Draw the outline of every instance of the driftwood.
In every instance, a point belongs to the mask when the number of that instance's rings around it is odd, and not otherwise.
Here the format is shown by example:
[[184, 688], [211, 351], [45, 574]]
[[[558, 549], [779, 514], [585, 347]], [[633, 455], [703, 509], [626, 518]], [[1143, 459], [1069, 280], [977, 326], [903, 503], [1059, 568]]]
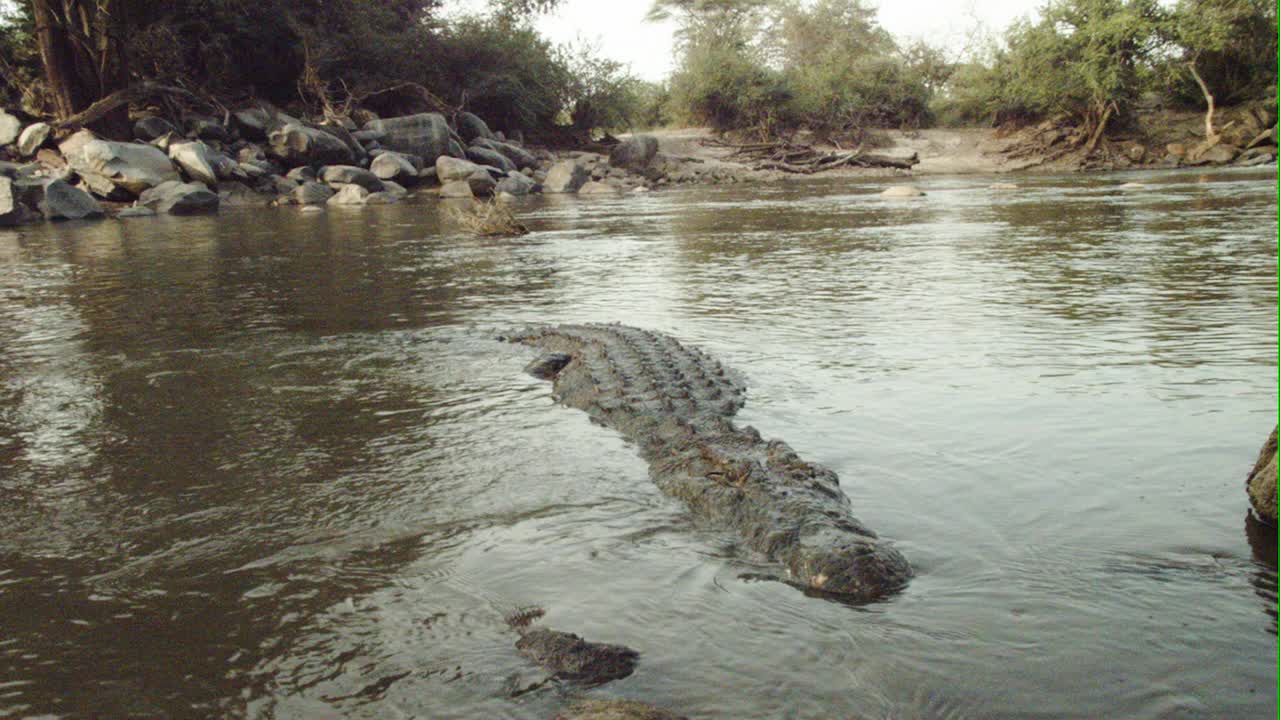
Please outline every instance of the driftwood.
[[701, 141], [703, 145], [732, 149], [730, 156], [746, 160], [749, 166], [757, 170], [775, 170], [795, 174], [812, 174], [842, 167], [886, 167], [902, 169], [909, 169], [920, 161], [915, 153], [908, 157], [896, 157], [862, 152], [861, 144], [852, 151], [836, 152], [825, 152], [817, 150], [811, 146], [786, 140], [740, 144], [732, 144], [719, 139], [709, 138]]
[[151, 81], [145, 81], [117, 91], [93, 103], [83, 110], [53, 124], [54, 130], [59, 131], [86, 126], [102, 119], [120, 107], [159, 95], [179, 97], [220, 110], [226, 113], [226, 109], [214, 101], [204, 98], [184, 88], [162, 84]]

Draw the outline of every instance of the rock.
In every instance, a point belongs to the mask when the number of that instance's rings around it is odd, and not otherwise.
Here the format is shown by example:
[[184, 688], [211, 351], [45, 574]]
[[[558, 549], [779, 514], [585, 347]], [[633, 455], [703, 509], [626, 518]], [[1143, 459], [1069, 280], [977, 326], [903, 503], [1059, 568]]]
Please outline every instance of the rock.
[[67, 152], [67, 143], [62, 144], [63, 153], [71, 167], [81, 174], [95, 173], [109, 180], [117, 187], [135, 197], [146, 190], [166, 182], [179, 180], [179, 175], [166, 155], [157, 148], [149, 144], [115, 142], [93, 139], [83, 144], [78, 151]]
[[267, 199], [242, 183], [238, 182], [222, 182], [215, 187], [221, 206], [263, 206], [267, 205]]
[[192, 116], [187, 119], [187, 132], [189, 136], [204, 140], [220, 142], [230, 142], [230, 134], [217, 118], [206, 116]]
[[1012, 183], [996, 183], [988, 186], [989, 189], [1003, 191], [1019, 189], [1019, 185]]
[[60, 180], [53, 180], [43, 184], [39, 208], [47, 220], [98, 218], [104, 215], [103, 207], [89, 194]]
[[1185, 157], [1187, 153], [1187, 148], [1183, 143], [1175, 143], [1166, 144], [1166, 153], [1167, 157], [1177, 160], [1180, 160]]
[[687, 717], [644, 703], [627, 700], [604, 700], [590, 699], [577, 701], [566, 711], [557, 714], [555, 720], [688, 720]]
[[419, 181], [419, 171], [406, 155], [392, 151], [386, 151], [374, 158], [370, 166], [370, 171], [377, 177], [385, 181], [394, 181], [412, 185]]
[[598, 181], [590, 181], [583, 185], [578, 192], [581, 195], [615, 195], [619, 194], [619, 189], [610, 183]]
[[543, 182], [543, 193], [576, 193], [588, 180], [590, 174], [586, 167], [575, 160], [563, 160], [554, 164], [548, 172], [546, 178]]
[[449, 128], [444, 116], [437, 113], [420, 113], [420, 114], [375, 120], [365, 124], [363, 130], [385, 133], [385, 137], [379, 141], [382, 146], [395, 151], [420, 156], [427, 163], [434, 163], [437, 157], [448, 154], [449, 148]]
[[149, 142], [169, 133], [177, 133], [178, 129], [165, 119], [157, 116], [148, 116], [140, 119], [134, 124], [133, 131], [135, 138], [144, 142]]
[[31, 157], [45, 142], [51, 133], [51, 127], [48, 123], [37, 122], [24, 129], [18, 138], [17, 147], [19, 154], [23, 157]]
[[466, 159], [465, 147], [461, 143], [456, 140], [451, 138], [448, 143], [448, 155], [458, 159]]
[[1247, 481], [1247, 488], [1250, 501], [1257, 515], [1260, 519], [1274, 527], [1277, 522], [1277, 432], [1275, 428], [1262, 448]]
[[212, 213], [216, 212], [220, 204], [220, 197], [205, 186], [195, 183], [185, 183], [175, 180], [166, 182], [143, 192], [138, 201], [139, 206], [147, 207], [157, 212], [175, 215], [186, 215]]
[[1268, 164], [1275, 162], [1277, 155], [1277, 146], [1262, 146], [1253, 148], [1243, 151], [1235, 160], [1233, 164], [1243, 166], [1252, 166]]
[[439, 197], [444, 198], [474, 198], [470, 183], [464, 179], [445, 182], [439, 191]]
[[516, 643], [516, 648], [525, 656], [558, 679], [595, 685], [627, 677], [633, 673], [639, 656], [636, 651], [623, 646], [588, 642], [577, 635], [543, 628], [538, 628], [524, 633]]
[[379, 192], [384, 189], [382, 181], [373, 173], [360, 167], [337, 165], [331, 165], [322, 169], [320, 179], [331, 186], [350, 185], [357, 185], [369, 192]]
[[915, 186], [907, 185], [900, 185], [898, 186], [891, 186], [880, 193], [881, 197], [892, 198], [897, 198], [918, 197], [923, 196], [926, 194]]
[[638, 194], [651, 192], [650, 188], [644, 185], [638, 185], [631, 190], [632, 193], [636, 193]]
[[365, 200], [365, 204], [372, 205], [380, 205], [398, 203], [403, 197], [388, 191], [386, 191], [369, 194]]
[[531, 168], [537, 168], [540, 164], [536, 155], [514, 144], [490, 139], [480, 139], [473, 142], [473, 146], [487, 148], [503, 154], [520, 169]]
[[19, 137], [22, 130], [22, 123], [20, 119], [6, 112], [0, 111], [0, 145], [6, 145], [13, 144]]
[[467, 160], [463, 160], [442, 154], [435, 161], [436, 174], [442, 184], [446, 184], [458, 180], [464, 180], [477, 172], [483, 170], [480, 166]]
[[175, 132], [169, 132], [151, 141], [149, 143], [167, 154], [170, 147], [175, 143], [188, 142], [187, 138]]
[[1124, 152], [1127, 158], [1134, 163], [1142, 163], [1146, 157], [1146, 149], [1143, 145], [1135, 143], [1127, 148]]
[[309, 179], [293, 189], [291, 196], [292, 202], [302, 205], [317, 205], [327, 203], [335, 194], [334, 190], [324, 184]]
[[353, 137], [351, 133], [342, 122], [339, 121], [335, 122], [327, 122], [319, 124], [319, 129], [329, 133], [341, 140], [351, 151], [356, 163], [360, 165], [365, 165], [367, 158], [367, 152], [362, 144]]
[[290, 123], [269, 132], [269, 154], [290, 167], [302, 165], [349, 165], [357, 159], [349, 146], [339, 138], [325, 131], [292, 123]]
[[266, 193], [274, 193], [280, 195], [291, 195], [302, 183], [280, 175], [270, 175], [260, 181], [257, 185], [259, 191]]
[[406, 188], [393, 181], [385, 180], [383, 182], [384, 188], [383, 192], [387, 193], [398, 199], [402, 199], [408, 196], [409, 192]]
[[504, 172], [513, 172], [517, 170], [516, 165], [504, 155], [496, 151], [486, 148], [478, 146], [475, 146], [464, 149], [467, 159], [480, 164], [498, 168]]
[[498, 182], [495, 188], [495, 192], [502, 193], [507, 193], [514, 196], [521, 196], [534, 192], [537, 187], [537, 182], [518, 172], [513, 172]]
[[276, 174], [268, 167], [261, 166], [253, 162], [244, 162], [239, 164], [240, 168], [249, 180], [256, 180], [266, 176]]
[[300, 212], [305, 213], [319, 213], [324, 211], [323, 207], [316, 205], [306, 205], [301, 208]]
[[314, 168], [307, 166], [302, 166], [290, 170], [286, 173], [286, 177], [298, 182], [317, 181], [320, 177]]
[[35, 161], [45, 167], [54, 170], [61, 170], [69, 167], [67, 161], [56, 149], [50, 148], [41, 148], [36, 152]]
[[478, 138], [493, 139], [494, 135], [483, 119], [469, 112], [462, 112], [457, 117], [457, 132], [464, 142], [470, 143]]
[[487, 170], [480, 169], [465, 179], [474, 195], [478, 197], [485, 197], [493, 194], [496, 186], [496, 182]]
[[650, 135], [643, 134], [634, 136], [614, 146], [609, 155], [609, 165], [615, 167], [631, 170], [640, 170], [647, 166], [657, 153], [658, 149], [658, 142], [656, 138]]
[[1147, 187], [1145, 184], [1136, 182], [1127, 182], [1117, 186], [1123, 190], [1130, 190], [1143, 189]]
[[378, 130], [359, 130], [352, 133], [352, 137], [359, 142], [364, 144], [379, 142], [386, 138], [386, 133]]
[[219, 163], [216, 152], [202, 142], [197, 141], [175, 142], [169, 146], [168, 156], [192, 180], [203, 183], [208, 186], [215, 186], [219, 178], [219, 174], [216, 168]]
[[248, 139], [258, 141], [265, 141], [271, 124], [271, 116], [265, 109], [257, 107], [238, 110], [232, 113], [232, 119], [238, 129], [241, 136]]
[[1188, 157], [1191, 164], [1196, 165], [1212, 164], [1216, 165], [1230, 163], [1239, 153], [1239, 149], [1235, 146], [1220, 142], [1215, 142], [1211, 144], [1205, 143], [1192, 150]]
[[152, 217], [156, 215], [156, 212], [148, 207], [135, 206], [121, 209], [115, 216], [118, 219], [123, 219], [139, 217]]
[[364, 205], [370, 196], [369, 190], [362, 186], [357, 184], [347, 184], [342, 186], [340, 190], [327, 201], [326, 205]]
[[35, 219], [34, 215], [20, 200], [20, 191], [15, 189], [13, 179], [0, 175], [0, 226], [12, 226], [30, 222]]

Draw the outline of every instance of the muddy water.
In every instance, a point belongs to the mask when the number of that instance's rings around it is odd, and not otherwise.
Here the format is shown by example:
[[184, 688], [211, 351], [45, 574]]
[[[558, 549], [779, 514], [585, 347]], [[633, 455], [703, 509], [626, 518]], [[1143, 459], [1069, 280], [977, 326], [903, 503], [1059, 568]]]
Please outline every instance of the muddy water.
[[[1276, 706], [1276, 544], [1247, 523], [1243, 477], [1277, 415], [1275, 172], [1229, 172], [1025, 179], [1017, 192], [987, 191], [990, 178], [928, 178], [924, 200], [882, 201], [875, 185], [838, 181], [671, 191], [618, 199], [537, 198], [519, 209], [533, 235], [488, 241], [457, 235], [430, 202], [305, 216], [286, 210], [5, 230], [0, 236], [0, 717], [551, 718], [572, 694], [650, 699], [700, 718], [1238, 718], [1270, 716]], [[615, 434], [552, 402], [548, 386], [520, 373], [529, 352], [491, 339], [523, 321], [616, 321], [672, 332], [740, 369], [751, 389], [741, 420], [839, 472], [858, 517], [900, 546], [918, 572], [901, 596], [865, 607], [841, 605], [763, 578], [771, 568], [652, 488], [641, 460]], [[550, 686], [511, 697], [543, 676], [518, 656], [502, 615], [532, 603], [546, 608], [548, 626], [639, 649], [642, 661], [633, 677], [593, 690]]]

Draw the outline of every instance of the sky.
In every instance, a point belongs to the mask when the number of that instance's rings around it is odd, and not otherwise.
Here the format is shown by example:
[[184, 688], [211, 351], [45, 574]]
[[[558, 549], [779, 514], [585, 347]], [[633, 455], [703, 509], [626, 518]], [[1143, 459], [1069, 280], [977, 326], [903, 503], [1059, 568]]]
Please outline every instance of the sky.
[[[644, 18], [651, 5], [651, 0], [563, 0], [555, 13], [539, 18], [535, 26], [547, 37], [558, 43], [574, 42], [579, 38], [598, 44], [603, 55], [630, 65], [632, 72], [646, 80], [660, 81], [670, 72], [673, 62], [673, 23], [645, 23]], [[922, 38], [957, 52], [978, 22], [990, 33], [999, 34], [1016, 18], [1032, 14], [1045, 0], [881, 0], [878, 4], [880, 24], [897, 37], [904, 40]]]

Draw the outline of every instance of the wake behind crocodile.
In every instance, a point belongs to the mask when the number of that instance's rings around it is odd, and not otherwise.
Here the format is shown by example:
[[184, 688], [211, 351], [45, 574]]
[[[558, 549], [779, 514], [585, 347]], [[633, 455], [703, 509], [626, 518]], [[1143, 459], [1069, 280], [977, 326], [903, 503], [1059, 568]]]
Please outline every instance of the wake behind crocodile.
[[533, 375], [552, 381], [557, 401], [580, 410], [635, 443], [649, 467], [650, 477], [661, 491], [684, 501], [696, 516], [736, 531], [749, 547], [784, 567], [792, 583], [859, 602], [878, 600], [903, 588], [912, 573], [904, 557], [853, 516], [849, 498], [841, 491], [837, 474], [822, 465], [805, 461], [784, 441], [764, 439], [752, 426], [737, 427], [731, 419], [745, 403], [745, 385], [716, 359], [665, 334], [618, 325], [589, 324], [534, 327], [519, 331], [509, 340], [540, 348], [544, 353], [525, 369]]

